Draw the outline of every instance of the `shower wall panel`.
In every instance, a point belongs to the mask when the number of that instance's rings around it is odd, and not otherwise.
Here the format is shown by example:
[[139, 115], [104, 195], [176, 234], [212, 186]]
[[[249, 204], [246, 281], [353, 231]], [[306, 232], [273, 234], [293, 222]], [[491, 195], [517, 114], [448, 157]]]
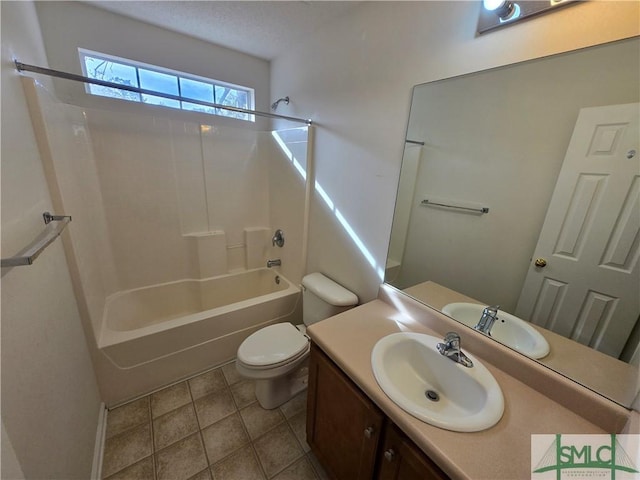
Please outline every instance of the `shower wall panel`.
[[[111, 111], [88, 110], [87, 117], [92, 138], [110, 240], [120, 289], [129, 289], [184, 278], [198, 278], [203, 274], [214, 275], [246, 269], [257, 263], [262, 264], [270, 255], [286, 256], [289, 267], [301, 265], [301, 232], [304, 198], [304, 180], [288, 158], [284, 160], [281, 152], [274, 148], [271, 133], [238, 128], [203, 125], [193, 122], [186, 122], [177, 116], [155, 117]], [[259, 248], [262, 260], [256, 260], [257, 253], [247, 251], [245, 229], [266, 229], [285, 228], [290, 236], [289, 247], [284, 251], [270, 252], [270, 236], [265, 234], [265, 248]], [[221, 232], [225, 235], [226, 246], [223, 251], [216, 240], [216, 252], [203, 250], [203, 238], [212, 234], [219, 236]], [[278, 202], [279, 214], [272, 214], [272, 197]], [[296, 154], [303, 157], [302, 163], [306, 163], [306, 150]], [[300, 277], [301, 272], [289, 272], [295, 280]]]
[[172, 154], [174, 164], [179, 214], [182, 235], [199, 234], [209, 231], [204, 171], [202, 157], [202, 149], [200, 137], [201, 125], [197, 123], [171, 120]]
[[[82, 280], [78, 285], [95, 330], [99, 331], [104, 299], [114, 292], [186, 278], [203, 278], [263, 265], [269, 257], [283, 259], [281, 271], [297, 283], [304, 273], [303, 233], [307, 150], [307, 127], [264, 132], [236, 128], [202, 125], [169, 115], [161, 117], [106, 110], [85, 110], [59, 102], [32, 84], [33, 94], [39, 100], [46, 147], [51, 151], [51, 175], [62, 199], [60, 211], [73, 216], [73, 254], [70, 258]], [[272, 247], [270, 239], [276, 228], [285, 230], [286, 247]], [[264, 238], [262, 245], [256, 238]], [[255, 238], [248, 240], [250, 232]]]
[[114, 261], [109, 241], [103, 199], [90, 137], [82, 109], [71, 105], [61, 104], [31, 78], [23, 77], [22, 81], [43, 160], [43, 164], [56, 213], [73, 216], [68, 228], [74, 242], [65, 242], [65, 249], [72, 249], [73, 255], [67, 254], [75, 289], [82, 291], [79, 307], [88, 311], [94, 329], [99, 329], [105, 298], [119, 289]]
[[208, 230], [223, 230], [227, 236], [228, 269], [232, 271], [246, 268], [246, 247], [244, 233], [244, 228], [265, 227], [269, 226], [269, 213], [268, 164], [265, 151], [259, 147], [259, 139], [264, 133], [253, 131], [212, 126], [201, 130], [202, 156], [207, 203], [208, 223]]
[[305, 267], [303, 243], [303, 230], [305, 210], [305, 184], [308, 173], [307, 159], [308, 133], [308, 127], [298, 127], [294, 128], [283, 128], [262, 136], [261, 148], [267, 153], [269, 191], [270, 199], [269, 224], [284, 231], [286, 240], [284, 248], [273, 247], [269, 242], [270, 258], [281, 258], [283, 263], [283, 272], [292, 282], [301, 282]]
[[194, 244], [186, 241], [181, 232], [180, 212], [178, 206], [173, 156], [174, 150], [171, 122], [168, 118], [128, 114], [121, 112], [91, 110], [86, 113], [91, 133], [110, 238], [120, 289], [128, 289], [165, 282], [181, 278], [194, 278], [197, 274]]

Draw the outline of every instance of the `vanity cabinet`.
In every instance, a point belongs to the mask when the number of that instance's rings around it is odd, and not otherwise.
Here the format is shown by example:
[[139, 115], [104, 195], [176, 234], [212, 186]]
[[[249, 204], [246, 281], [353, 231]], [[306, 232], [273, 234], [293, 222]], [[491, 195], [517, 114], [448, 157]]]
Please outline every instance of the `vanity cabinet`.
[[330, 475], [337, 480], [428, 480], [432, 479], [443, 480], [447, 477], [421, 450], [392, 423], [384, 414], [316, 345], [312, 343], [309, 367], [309, 385], [307, 407], [307, 440], [312, 450]]
[[307, 440], [312, 450], [329, 473], [338, 480], [371, 480], [374, 474], [374, 470], [384, 419], [383, 413], [346, 376], [316, 345], [312, 343], [309, 367], [309, 384], [307, 406]]
[[389, 420], [385, 433], [384, 442], [382, 446], [378, 474], [375, 478], [378, 480], [444, 480], [448, 478], [433, 461], [428, 458], [416, 445], [393, 424]]

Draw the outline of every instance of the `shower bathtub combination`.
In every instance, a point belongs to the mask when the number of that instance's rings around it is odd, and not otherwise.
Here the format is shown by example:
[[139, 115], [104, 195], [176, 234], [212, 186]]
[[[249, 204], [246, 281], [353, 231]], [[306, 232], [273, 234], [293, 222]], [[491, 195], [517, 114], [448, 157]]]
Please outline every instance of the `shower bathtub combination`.
[[287, 319], [294, 314], [301, 296], [299, 288], [293, 285], [278, 272], [265, 267], [234, 274], [229, 274], [202, 280], [182, 280], [120, 292], [107, 297], [98, 346], [118, 368], [127, 369], [194, 349], [200, 348], [209, 351], [211, 364], [220, 364], [233, 358], [241, 342], [252, 332], [264, 326]]
[[[74, 216], [61, 237], [101, 395], [109, 408], [234, 360], [240, 344], [255, 331], [276, 322], [302, 323], [301, 283], [304, 261], [304, 226], [308, 210], [307, 191], [312, 188], [305, 174], [312, 132], [309, 122], [280, 116], [277, 130], [269, 121], [243, 124], [199, 113], [173, 111], [139, 105], [139, 111], [91, 108], [63, 103], [32, 78], [24, 76], [22, 80], [53, 201], [53, 213]], [[287, 245], [272, 244], [273, 232], [281, 229], [287, 233]], [[289, 120], [306, 126], [286, 126]], [[269, 259], [273, 268], [266, 268]]]

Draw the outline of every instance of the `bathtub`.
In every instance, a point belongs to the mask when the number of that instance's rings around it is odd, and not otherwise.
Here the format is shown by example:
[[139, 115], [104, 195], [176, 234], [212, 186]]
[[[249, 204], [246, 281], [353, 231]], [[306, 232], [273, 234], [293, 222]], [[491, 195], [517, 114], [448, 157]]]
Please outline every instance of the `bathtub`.
[[291, 321], [301, 297], [300, 287], [295, 286], [275, 270], [263, 268], [238, 273], [219, 276], [202, 280], [183, 280], [119, 292], [109, 296], [106, 300], [98, 346], [114, 365], [121, 369], [130, 369], [172, 356], [179, 360], [180, 354], [193, 350], [207, 353], [206, 362], [213, 367], [233, 358], [241, 342], [249, 335], [261, 327], [280, 321]]

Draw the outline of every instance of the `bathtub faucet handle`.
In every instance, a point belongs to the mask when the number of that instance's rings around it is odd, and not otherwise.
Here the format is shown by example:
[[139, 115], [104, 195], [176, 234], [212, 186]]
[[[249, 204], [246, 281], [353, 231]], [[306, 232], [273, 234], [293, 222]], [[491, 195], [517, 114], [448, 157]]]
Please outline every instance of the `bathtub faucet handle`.
[[281, 260], [279, 259], [274, 259], [272, 260], [268, 260], [267, 263], [267, 267], [270, 268], [274, 266], [281, 266]]
[[272, 245], [274, 246], [283, 247], [285, 242], [284, 236], [284, 232], [280, 229], [277, 229], [274, 234], [272, 238]]

